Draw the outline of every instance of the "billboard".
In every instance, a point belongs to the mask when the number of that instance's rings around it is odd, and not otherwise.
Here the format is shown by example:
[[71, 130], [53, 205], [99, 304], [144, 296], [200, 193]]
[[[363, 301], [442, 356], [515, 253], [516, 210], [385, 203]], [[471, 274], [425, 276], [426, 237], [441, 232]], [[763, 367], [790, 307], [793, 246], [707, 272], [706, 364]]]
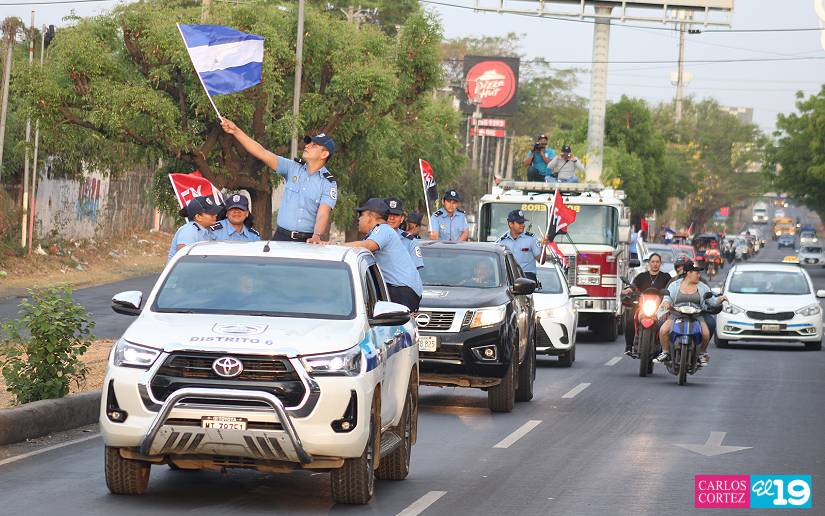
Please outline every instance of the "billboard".
[[475, 111], [475, 102], [481, 102], [481, 113], [485, 115], [510, 115], [516, 113], [518, 105], [518, 86], [519, 58], [491, 56], [464, 56], [464, 71], [465, 97], [462, 101], [462, 108], [467, 114]]

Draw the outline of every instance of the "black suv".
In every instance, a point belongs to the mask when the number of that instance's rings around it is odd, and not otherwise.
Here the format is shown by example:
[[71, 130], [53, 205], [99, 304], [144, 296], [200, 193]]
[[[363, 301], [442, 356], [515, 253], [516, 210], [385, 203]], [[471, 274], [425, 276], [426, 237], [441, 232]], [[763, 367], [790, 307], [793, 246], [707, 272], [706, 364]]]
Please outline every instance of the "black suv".
[[487, 390], [489, 409], [499, 412], [510, 412], [515, 401], [532, 400], [536, 366], [534, 338], [535, 316], [532, 295], [537, 283], [526, 277], [510, 252], [498, 244], [482, 243], [426, 241], [421, 243], [424, 265], [421, 275], [424, 285], [424, 294], [416, 319], [419, 331], [420, 383], [430, 385], [472, 387]]

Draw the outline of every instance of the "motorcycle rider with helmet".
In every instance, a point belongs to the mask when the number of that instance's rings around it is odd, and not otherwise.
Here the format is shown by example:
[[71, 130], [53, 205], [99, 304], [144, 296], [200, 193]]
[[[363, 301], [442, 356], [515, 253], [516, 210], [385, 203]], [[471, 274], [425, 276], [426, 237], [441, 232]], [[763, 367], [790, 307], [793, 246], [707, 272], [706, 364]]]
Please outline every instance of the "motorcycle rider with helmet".
[[[660, 272], [662, 259], [660, 254], [655, 252], [650, 254], [646, 260], [647, 262], [648, 270], [635, 276], [630, 285], [623, 290], [622, 295], [628, 295], [634, 291], [643, 292], [649, 288], [654, 288], [661, 290], [666, 288], [671, 278], [669, 274]], [[625, 355], [632, 356], [632, 350], [633, 346], [636, 342], [636, 334], [635, 330], [633, 339], [627, 339], [626, 344]], [[635, 326], [636, 314], [634, 311], [634, 330]], [[629, 328], [626, 328], [624, 332], [628, 332]]]

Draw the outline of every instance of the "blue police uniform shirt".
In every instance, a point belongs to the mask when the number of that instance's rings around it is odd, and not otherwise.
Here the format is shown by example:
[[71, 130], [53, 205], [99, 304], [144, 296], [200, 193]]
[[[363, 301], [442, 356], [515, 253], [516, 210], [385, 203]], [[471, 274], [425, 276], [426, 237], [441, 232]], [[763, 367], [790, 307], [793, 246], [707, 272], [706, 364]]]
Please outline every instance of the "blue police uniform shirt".
[[218, 222], [215, 226], [211, 226], [212, 232], [212, 239], [218, 241], [240, 241], [251, 242], [260, 240], [260, 234], [255, 230], [243, 225], [241, 231], [237, 231], [233, 225], [226, 219], [225, 219]]
[[433, 213], [429, 222], [430, 232], [438, 232], [438, 240], [453, 241], [457, 241], [464, 230], [469, 229], [469, 226], [465, 214], [461, 211], [457, 209], [451, 217], [443, 208]]
[[535, 259], [541, 255], [541, 244], [535, 236], [527, 232], [521, 233], [518, 237], [514, 238], [509, 230], [496, 241], [503, 245], [512, 252], [513, 256], [524, 272], [537, 273], [537, 268]]
[[212, 240], [212, 232], [209, 228], [205, 228], [193, 221], [183, 225], [176, 232], [172, 240], [168, 255], [167, 261], [171, 260], [177, 251], [177, 246], [181, 244], [188, 245], [196, 242]]
[[414, 236], [400, 229], [395, 229], [401, 238], [402, 243], [408, 251], [417, 269], [423, 268], [424, 264], [421, 250], [418, 241]]
[[386, 282], [391, 285], [408, 287], [415, 291], [419, 297], [423, 292], [423, 285], [417, 269], [409, 253], [401, 241], [401, 237], [388, 224], [378, 224], [366, 235], [365, 240], [373, 240], [380, 248], [373, 253]]
[[337, 185], [332, 174], [323, 166], [317, 173], [308, 174], [306, 164], [301, 164], [290, 159], [278, 156], [276, 172], [286, 178], [284, 197], [278, 210], [277, 225], [286, 230], [307, 233], [314, 233], [318, 209], [322, 203], [334, 209], [337, 199]]
[[[539, 174], [546, 177], [552, 175], [547, 163], [536, 153], [532, 153], [533, 158], [532, 162], [532, 166], [539, 172]], [[554, 149], [548, 147], [544, 149], [544, 154], [550, 161], [557, 155]], [[528, 157], [532, 154], [528, 153]]]

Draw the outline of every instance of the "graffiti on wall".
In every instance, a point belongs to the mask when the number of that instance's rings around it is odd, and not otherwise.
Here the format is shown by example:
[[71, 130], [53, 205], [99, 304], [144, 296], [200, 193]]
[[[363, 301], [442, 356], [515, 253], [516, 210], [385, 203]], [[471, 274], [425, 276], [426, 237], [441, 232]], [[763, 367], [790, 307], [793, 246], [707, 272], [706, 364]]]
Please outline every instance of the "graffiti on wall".
[[94, 177], [87, 177], [83, 179], [78, 192], [78, 197], [76, 205], [76, 217], [79, 221], [86, 219], [96, 224], [101, 201], [101, 179]]

